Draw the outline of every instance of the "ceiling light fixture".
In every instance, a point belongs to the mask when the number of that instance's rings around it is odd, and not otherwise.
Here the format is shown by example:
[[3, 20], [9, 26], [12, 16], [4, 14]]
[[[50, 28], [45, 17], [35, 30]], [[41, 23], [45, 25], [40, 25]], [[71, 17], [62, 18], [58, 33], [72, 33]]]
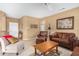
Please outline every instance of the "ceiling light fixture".
[[52, 9], [52, 5], [49, 3], [43, 3], [44, 6], [50, 11], [54, 10]]

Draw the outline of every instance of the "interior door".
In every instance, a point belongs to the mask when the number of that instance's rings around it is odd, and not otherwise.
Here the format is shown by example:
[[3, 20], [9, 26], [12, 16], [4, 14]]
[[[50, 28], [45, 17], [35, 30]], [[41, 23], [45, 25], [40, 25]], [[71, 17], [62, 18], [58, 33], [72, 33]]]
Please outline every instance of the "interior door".
[[18, 23], [13, 22], [9, 22], [9, 34], [13, 36], [18, 38]]

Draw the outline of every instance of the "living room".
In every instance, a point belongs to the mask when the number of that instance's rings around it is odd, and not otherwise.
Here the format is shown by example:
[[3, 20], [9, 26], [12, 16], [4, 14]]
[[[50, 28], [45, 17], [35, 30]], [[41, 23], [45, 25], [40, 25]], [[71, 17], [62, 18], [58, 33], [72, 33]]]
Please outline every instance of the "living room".
[[[78, 50], [79, 42], [78, 37], [79, 39], [79, 27], [78, 29], [79, 23], [78, 25], [79, 21], [79, 13], [78, 15], [79, 9], [79, 3], [9, 3], [11, 4], [7, 3], [0, 3], [0, 20], [1, 18], [0, 23], [1, 21], [0, 26], [0, 31], [1, 35], [0, 33], [1, 38], [0, 39], [2, 49], [1, 47], [0, 50], [0, 55], [3, 56], [18, 56], [16, 55], [21, 56], [41, 56], [42, 53], [42, 55], [51, 56], [73, 56], [71, 55], [76, 56], [74, 55], [78, 56], [79, 54]], [[54, 49], [57, 51], [55, 52], [50, 50], [52, 49], [49, 49], [44, 53], [41, 52], [39, 48], [37, 48], [38, 43], [44, 43], [44, 47], [46, 46], [46, 48], [44, 48], [44, 51], [47, 47], [47, 42], [50, 40], [51, 41], [48, 45], [51, 43], [52, 45], [48, 47], [53, 47], [51, 46], [55, 44], [52, 44], [52, 42], [58, 45], [54, 46], [58, 48], [59, 49]], [[6, 46], [3, 42], [4, 42], [3, 39], [8, 39], [6, 40], [11, 42], [7, 43], [6, 42]], [[39, 50], [37, 55], [35, 48], [36, 49]], [[10, 40], [12, 39], [13, 41]], [[58, 54], [55, 53], [57, 52]], [[20, 50], [20, 54], [19, 52]], [[15, 6], [17, 7], [14, 7]], [[46, 42], [46, 45], [45, 44]]]

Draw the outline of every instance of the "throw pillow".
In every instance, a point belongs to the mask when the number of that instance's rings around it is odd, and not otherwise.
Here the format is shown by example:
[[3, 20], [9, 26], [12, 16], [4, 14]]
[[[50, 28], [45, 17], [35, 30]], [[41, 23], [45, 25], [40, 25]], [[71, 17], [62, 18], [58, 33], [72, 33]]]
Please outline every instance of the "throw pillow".
[[11, 38], [8, 38], [8, 41], [12, 44], [16, 43], [18, 41], [17, 38], [13, 38], [15, 37]]
[[2, 36], [6, 39], [11, 38], [14, 36], [10, 35], [9, 35]]

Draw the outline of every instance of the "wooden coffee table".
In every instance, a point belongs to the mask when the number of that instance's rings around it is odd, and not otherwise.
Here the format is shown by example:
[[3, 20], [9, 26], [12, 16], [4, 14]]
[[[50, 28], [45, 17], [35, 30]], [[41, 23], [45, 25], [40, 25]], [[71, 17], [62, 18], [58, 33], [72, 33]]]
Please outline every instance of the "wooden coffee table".
[[39, 50], [41, 53], [41, 55], [46, 55], [47, 52], [49, 52], [55, 48], [56, 53], [59, 55], [58, 50], [58, 46], [59, 44], [53, 41], [45, 41], [45, 42], [38, 44], [34, 45], [35, 51], [35, 56], [37, 54], [37, 50]]

